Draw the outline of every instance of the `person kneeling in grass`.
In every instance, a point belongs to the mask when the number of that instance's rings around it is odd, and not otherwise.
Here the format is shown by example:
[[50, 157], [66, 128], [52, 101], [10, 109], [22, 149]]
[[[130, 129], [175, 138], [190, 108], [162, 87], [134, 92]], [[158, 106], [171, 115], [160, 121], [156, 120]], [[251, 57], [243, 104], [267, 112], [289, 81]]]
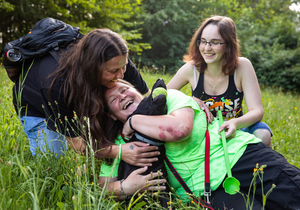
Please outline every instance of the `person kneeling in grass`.
[[[204, 176], [205, 134], [207, 127], [206, 115], [192, 98], [179, 91], [168, 89], [167, 103], [168, 111], [167, 115], [154, 116], [136, 115], [131, 116], [131, 127], [127, 118], [137, 107], [144, 97], [126, 81], [118, 80], [117, 86], [105, 90], [105, 99], [108, 109], [108, 115], [111, 119], [109, 126], [119, 127], [119, 133], [107, 132], [111, 135], [106, 137], [117, 144], [125, 143], [118, 135], [122, 132], [125, 137], [130, 138], [135, 130], [153, 138], [165, 141], [166, 155], [188, 186], [196, 196], [204, 196]], [[263, 185], [256, 183], [256, 189], [254, 197], [254, 209], [259, 209], [263, 206], [262, 191], [266, 193], [275, 183], [276, 187], [268, 197], [265, 207], [267, 209], [300, 209], [300, 169], [288, 163], [282, 155], [263, 144], [260, 139], [251, 134], [237, 130], [235, 138], [227, 139], [227, 144], [232, 175], [240, 181], [240, 192], [246, 194], [253, 177], [253, 169], [257, 163], [261, 165], [267, 165], [263, 177]], [[210, 179], [212, 194], [212, 207], [221, 209], [225, 207], [229, 209], [246, 209], [244, 199], [240, 194], [230, 195], [226, 193], [221, 185], [226, 177], [226, 167], [224, 163], [224, 156], [222, 143], [219, 133], [219, 123], [216, 118], [208, 127], [210, 138]], [[146, 169], [139, 169], [135, 171], [120, 184], [116, 177], [118, 169], [117, 165], [102, 164], [100, 173], [99, 184], [104, 187], [107, 181], [107, 189], [113, 192], [120, 199], [133, 195], [138, 189], [163, 190], [164, 186], [154, 186], [157, 182], [162, 183], [166, 180], [152, 180], [158, 174], [141, 176]], [[177, 195], [184, 201], [188, 201], [189, 197], [167, 166], [169, 184], [173, 187]]]

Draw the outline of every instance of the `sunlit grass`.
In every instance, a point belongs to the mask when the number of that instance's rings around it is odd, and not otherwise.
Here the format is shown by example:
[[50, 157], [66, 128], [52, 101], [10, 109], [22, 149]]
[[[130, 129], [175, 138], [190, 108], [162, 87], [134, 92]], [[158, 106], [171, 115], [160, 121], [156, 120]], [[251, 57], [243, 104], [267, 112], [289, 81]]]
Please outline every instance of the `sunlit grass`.
[[[101, 164], [101, 160], [95, 160], [90, 157], [80, 156], [71, 150], [67, 151], [66, 155], [58, 159], [49, 153], [47, 153], [39, 157], [32, 157], [29, 148], [28, 141], [17, 116], [12, 103], [12, 89], [13, 83], [8, 78], [4, 69], [0, 67], [0, 138], [0, 209], [124, 209], [123, 203], [116, 202], [111, 198], [104, 198], [105, 195], [97, 184], [97, 179]], [[300, 132], [299, 125], [300, 121], [299, 109], [300, 97], [291, 93], [285, 93], [274, 88], [262, 88], [262, 96], [265, 113], [263, 121], [267, 123], [272, 129], [274, 136], [272, 140], [273, 144], [275, 150], [283, 154], [291, 164], [300, 167], [300, 159], [299, 138]], [[152, 73], [144, 69], [141, 74], [151, 89], [157, 78], [163, 78], [167, 83], [173, 76], [159, 73], [161, 72]], [[198, 205], [188, 207], [178, 199], [174, 199], [171, 203], [176, 205], [180, 209], [201, 209]], [[150, 205], [139, 206], [144, 209], [155, 209], [159, 208], [155, 202]], [[191, 90], [189, 85], [182, 90], [186, 94], [191, 95]]]

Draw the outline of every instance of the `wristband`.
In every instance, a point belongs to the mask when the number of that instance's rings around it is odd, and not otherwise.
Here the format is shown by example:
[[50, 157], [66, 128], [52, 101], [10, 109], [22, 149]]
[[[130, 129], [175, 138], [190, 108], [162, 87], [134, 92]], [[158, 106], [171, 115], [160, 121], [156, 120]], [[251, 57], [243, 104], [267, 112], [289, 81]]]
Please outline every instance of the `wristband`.
[[118, 159], [120, 160], [121, 159], [122, 145], [120, 143], [119, 148], [119, 155]]
[[132, 126], [132, 121], [131, 123], [132, 117], [132, 115], [129, 119], [129, 125], [132, 130], [135, 131], [135, 130]]
[[120, 191], [123, 197], [124, 195], [125, 199], [128, 199], [131, 198], [124, 193], [122, 184], [124, 180], [123, 178], [120, 182]]

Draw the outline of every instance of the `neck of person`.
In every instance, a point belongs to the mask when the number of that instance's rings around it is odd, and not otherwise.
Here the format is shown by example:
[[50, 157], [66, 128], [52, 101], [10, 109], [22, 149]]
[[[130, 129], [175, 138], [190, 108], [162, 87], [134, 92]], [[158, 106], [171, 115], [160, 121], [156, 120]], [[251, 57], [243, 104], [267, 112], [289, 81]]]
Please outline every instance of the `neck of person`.
[[205, 71], [210, 77], [214, 78], [218, 78], [222, 75], [220, 74], [223, 74], [222, 69], [222, 63], [218, 63], [220, 64], [208, 64], [206, 69]]

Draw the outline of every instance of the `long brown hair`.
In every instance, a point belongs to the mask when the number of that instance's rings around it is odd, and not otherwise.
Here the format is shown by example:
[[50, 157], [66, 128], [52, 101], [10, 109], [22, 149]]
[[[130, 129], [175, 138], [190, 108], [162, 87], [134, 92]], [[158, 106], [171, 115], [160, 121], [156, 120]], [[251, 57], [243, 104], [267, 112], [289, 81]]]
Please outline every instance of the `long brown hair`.
[[[105, 62], [119, 55], [128, 55], [128, 48], [125, 40], [118, 34], [108, 29], [95, 29], [87, 34], [64, 55], [61, 60], [58, 68], [54, 75], [54, 79], [50, 85], [50, 89], [52, 88], [55, 82], [63, 78], [63, 82], [60, 88], [63, 92], [65, 103], [69, 109], [73, 109], [76, 113], [81, 124], [86, 126], [84, 130], [87, 135], [89, 129], [84, 120], [85, 116], [89, 118], [92, 141], [94, 151], [112, 145], [112, 143], [105, 138], [105, 122], [106, 118], [104, 110], [104, 98], [103, 93], [104, 89], [101, 83], [103, 69]], [[87, 141], [87, 139], [81, 131], [80, 135]]]
[[195, 33], [192, 38], [189, 47], [188, 54], [184, 56], [184, 62], [188, 62], [193, 61], [194, 65], [195, 65], [197, 70], [203, 73], [207, 67], [207, 63], [204, 60], [197, 45], [197, 40], [200, 40], [204, 29], [207, 25], [212, 24], [216, 25], [219, 29], [219, 33], [226, 43], [226, 50], [224, 54], [222, 59], [224, 60], [222, 68], [222, 72], [226, 75], [233, 74], [238, 64], [238, 58], [240, 55], [240, 48], [236, 32], [236, 28], [235, 24], [231, 18], [223, 16], [212, 16], [206, 19], [201, 25]]

